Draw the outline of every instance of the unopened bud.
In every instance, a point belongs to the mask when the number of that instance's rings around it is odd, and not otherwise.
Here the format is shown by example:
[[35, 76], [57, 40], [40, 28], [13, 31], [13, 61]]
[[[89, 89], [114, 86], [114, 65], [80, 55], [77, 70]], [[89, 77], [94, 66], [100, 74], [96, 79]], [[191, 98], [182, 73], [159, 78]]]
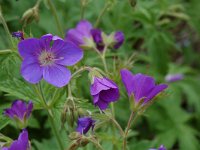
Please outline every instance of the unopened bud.
[[32, 8], [31, 8], [24, 12], [24, 13], [21, 20], [23, 23], [25, 27], [28, 23], [29, 25], [34, 19], [37, 23], [39, 20], [39, 11], [38, 7], [34, 7]]

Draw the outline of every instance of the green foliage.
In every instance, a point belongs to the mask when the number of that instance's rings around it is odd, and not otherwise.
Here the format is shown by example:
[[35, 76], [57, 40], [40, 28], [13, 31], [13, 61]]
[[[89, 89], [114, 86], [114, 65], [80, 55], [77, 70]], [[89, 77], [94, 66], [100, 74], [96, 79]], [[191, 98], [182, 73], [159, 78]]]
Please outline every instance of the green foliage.
[[[124, 45], [117, 51], [109, 51], [107, 55], [107, 60], [110, 76], [120, 87], [121, 96], [119, 101], [114, 104], [116, 118], [124, 130], [130, 113], [128, 98], [120, 80], [119, 71], [122, 68], [128, 68], [135, 73], [141, 72], [154, 76], [158, 82], [165, 82], [165, 77], [167, 74], [180, 73], [184, 74], [184, 79], [173, 83], [168, 83], [169, 87], [166, 93], [157, 100], [134, 125], [128, 139], [129, 149], [144, 150], [158, 147], [163, 143], [168, 149], [191, 150], [200, 150], [200, 135], [200, 91], [200, 82], [199, 78], [200, 74], [200, 66], [199, 39], [200, 27], [199, 22], [200, 18], [199, 14], [200, 6], [199, 0], [129, 0], [98, 0], [88, 0], [85, 10], [85, 18], [94, 24], [105, 5], [109, 4], [108, 8], [102, 17], [98, 26], [108, 34], [116, 30], [120, 30], [124, 32], [126, 39]], [[10, 47], [9, 40], [0, 23], [0, 51], [8, 49], [12, 51], [8, 53], [0, 53], [0, 129], [3, 134], [7, 134], [14, 139], [18, 133], [14, 130], [10, 119], [2, 115], [4, 109], [10, 106], [10, 102], [16, 99], [32, 100], [35, 108], [34, 114], [29, 121], [29, 131], [35, 133], [30, 135], [33, 150], [57, 150], [57, 144], [47, 117], [48, 116], [37, 90], [41, 86], [47, 104], [51, 107], [53, 115], [63, 143], [67, 147], [69, 144], [68, 132], [74, 131], [76, 127], [76, 119], [71, 128], [66, 122], [63, 129], [61, 126], [61, 112], [62, 114], [68, 97], [67, 87], [58, 89], [42, 81], [40, 85], [31, 85], [22, 78], [20, 72], [21, 59], [17, 51], [17, 46], [18, 40], [13, 38], [14, 44], [14, 48]], [[58, 30], [47, 0], [43, 0], [39, 9], [39, 22], [33, 21], [24, 28], [20, 20], [25, 12], [36, 4], [36, 0], [32, 1], [22, 0], [15, 1], [4, 0], [0, 2], [2, 11], [11, 33], [23, 29], [25, 33], [25, 37], [39, 37], [44, 34], [51, 33], [55, 35], [59, 35]], [[87, 73], [83, 73], [70, 82], [72, 90], [73, 99], [77, 107], [76, 113], [90, 114], [96, 120], [99, 127], [96, 135], [104, 149], [120, 149], [122, 145], [122, 140], [117, 129], [113, 133], [112, 124], [108, 117], [104, 114], [99, 114], [98, 108], [93, 106], [91, 97], [89, 91], [90, 82], [88, 78]], [[63, 31], [67, 30], [74, 27], [80, 19], [81, 5], [79, 0], [52, 0], [55, 6]], [[74, 68], [70, 68], [72, 73], [81, 66], [88, 65], [99, 68], [103, 70], [103, 65], [97, 55], [92, 51], [84, 51], [84, 59], [78, 64]], [[89, 150], [95, 149], [94, 145], [90, 143], [85, 148]], [[134, 54], [134, 58], [127, 64], [129, 57]]]

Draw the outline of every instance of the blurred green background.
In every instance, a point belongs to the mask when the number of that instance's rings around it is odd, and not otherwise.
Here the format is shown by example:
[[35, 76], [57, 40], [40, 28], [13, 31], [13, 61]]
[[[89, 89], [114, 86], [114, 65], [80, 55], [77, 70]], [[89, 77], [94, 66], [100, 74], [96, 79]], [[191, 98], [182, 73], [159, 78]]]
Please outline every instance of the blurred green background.
[[[126, 66], [125, 64], [130, 55], [134, 54], [134, 63], [127, 66], [135, 73], [142, 72], [154, 76], [158, 82], [165, 82], [165, 76], [168, 74], [180, 73], [185, 75], [185, 79], [173, 83], [169, 83], [169, 87], [166, 93], [152, 106], [145, 113], [134, 126], [133, 132], [129, 138], [129, 150], [144, 150], [164, 144], [169, 150], [200, 150], [200, 51], [200, 40], [199, 36], [200, 30], [200, 17], [199, 13], [200, 7], [200, 0], [117, 0], [90, 0], [85, 10], [85, 18], [94, 24], [98, 16], [105, 4], [109, 2], [112, 4], [102, 18], [98, 27], [109, 34], [113, 31], [120, 30], [124, 32], [125, 36], [125, 43], [119, 50], [110, 52], [108, 55], [117, 55], [119, 59], [115, 62], [118, 67], [112, 75], [114, 80], [120, 85], [121, 95], [119, 102], [115, 104], [116, 114], [117, 119], [124, 129], [130, 113], [128, 99], [119, 77], [119, 69]], [[8, 54], [4, 55], [0, 54], [0, 112], [9, 105], [11, 100], [18, 98], [27, 99], [34, 97], [34, 93], [30, 96], [26, 85], [19, 72], [20, 62], [15, 54]], [[30, 121], [29, 132], [34, 150], [56, 150], [56, 145], [48, 124], [46, 114], [39, 111], [35, 111]], [[36, 0], [0, 0], [1, 9], [11, 33], [22, 29], [23, 23], [21, 20], [24, 12], [35, 5]], [[39, 8], [39, 16], [38, 21], [34, 20], [23, 29], [27, 36], [39, 37], [47, 33], [51, 33], [55, 35], [60, 35], [48, 4], [47, 0], [43, 0]], [[80, 0], [53, 0], [60, 21], [64, 32], [75, 26], [80, 19]], [[89, 83], [85, 75], [79, 79], [78, 88], [78, 96], [75, 88], [73, 93], [78, 97], [83, 96], [91, 101], [89, 93]], [[6, 126], [9, 122], [6, 118], [0, 117], [0, 128], [2, 133], [15, 139], [17, 138], [18, 132], [13, 124]], [[106, 149], [112, 149], [112, 142], [120, 144], [117, 138], [113, 137], [108, 131], [104, 132], [98, 132], [98, 136], [105, 140], [102, 146]], [[79, 65], [86, 65], [102, 67], [100, 63], [96, 61], [98, 59], [95, 53], [86, 50], [84, 59]], [[2, 25], [0, 25], [0, 50], [9, 49], [9, 40], [4, 30]], [[113, 61], [109, 56], [108, 60], [110, 71]], [[92, 145], [87, 147], [92, 149]], [[20, 88], [24, 85], [24, 89]]]

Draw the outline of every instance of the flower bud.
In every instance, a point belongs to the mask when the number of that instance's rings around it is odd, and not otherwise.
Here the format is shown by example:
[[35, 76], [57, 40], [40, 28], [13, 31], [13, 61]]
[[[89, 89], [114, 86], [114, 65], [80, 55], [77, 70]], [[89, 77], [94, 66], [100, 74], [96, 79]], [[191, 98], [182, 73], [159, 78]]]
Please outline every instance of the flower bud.
[[30, 100], [28, 104], [27, 105], [24, 101], [18, 100], [17, 100], [13, 102], [11, 108], [9, 108], [5, 109], [4, 114], [14, 120], [15, 120], [16, 123], [20, 129], [22, 129], [26, 127], [27, 125], [28, 119], [30, 116], [33, 108], [33, 104]]
[[37, 22], [39, 21], [39, 11], [38, 7], [32, 7], [34, 8], [30, 8], [24, 12], [24, 13], [21, 20], [23, 22], [24, 26], [25, 26], [30, 23], [34, 20]]
[[24, 33], [21, 31], [16, 31], [18, 32], [14, 32], [12, 33], [12, 37], [19, 38], [17, 39], [24, 40]]

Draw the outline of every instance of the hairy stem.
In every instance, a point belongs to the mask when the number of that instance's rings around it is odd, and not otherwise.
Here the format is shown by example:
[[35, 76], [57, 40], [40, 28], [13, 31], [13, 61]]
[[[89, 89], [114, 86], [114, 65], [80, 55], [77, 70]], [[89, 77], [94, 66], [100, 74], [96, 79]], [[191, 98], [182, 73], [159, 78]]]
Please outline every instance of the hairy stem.
[[58, 16], [56, 12], [56, 9], [52, 2], [52, 0], [47, 0], [48, 3], [50, 7], [50, 11], [51, 10], [56, 22], [56, 24], [61, 36], [64, 37], [64, 35], [61, 24], [59, 20]]
[[106, 3], [99, 15], [96, 21], [95, 26], [96, 28], [98, 26], [103, 16], [107, 10], [110, 6], [110, 4], [108, 3]]
[[42, 90], [40, 82], [39, 85], [35, 88], [37, 88], [38, 95], [43, 104], [46, 109], [48, 113], [48, 117], [52, 127], [54, 133], [57, 140], [58, 144], [60, 148], [60, 150], [64, 150], [64, 147], [60, 138], [60, 136], [55, 124], [51, 111], [49, 108], [48, 104], [47, 104]]
[[87, 70], [90, 71], [92, 69], [89, 67], [85, 66], [81, 68], [72, 74], [71, 79], [72, 79], [77, 75], [80, 73], [82, 73], [82, 72]]
[[124, 137], [124, 132], [120, 125], [118, 123], [114, 118], [111, 118], [111, 119], [115, 126], [119, 129], [120, 133], [121, 136]]
[[7, 35], [9, 39], [11, 48], [14, 48], [14, 45], [11, 34], [10, 33], [9, 29], [6, 22], [4, 18], [1, 10], [1, 5], [0, 8], [0, 24], [1, 22]]
[[135, 112], [132, 111], [131, 116], [130, 114], [129, 120], [127, 124], [127, 125], [124, 136], [123, 143], [123, 150], [126, 150], [127, 140], [128, 132], [131, 126], [131, 125]]

